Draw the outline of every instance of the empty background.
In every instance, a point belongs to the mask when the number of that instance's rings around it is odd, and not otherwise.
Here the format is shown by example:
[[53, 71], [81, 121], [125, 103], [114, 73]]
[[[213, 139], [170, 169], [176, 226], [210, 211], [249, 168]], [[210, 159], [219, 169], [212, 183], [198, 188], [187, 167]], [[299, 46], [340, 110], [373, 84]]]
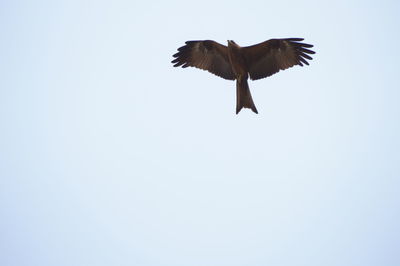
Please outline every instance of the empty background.
[[[400, 265], [400, 168], [399, 79], [399, 1], [59, 1], [2, 1], [0, 5], [0, 264], [5, 266], [24, 265], [136, 265], [140, 266], [303, 265], [311, 266]], [[317, 53], [309, 66], [292, 68], [265, 79], [249, 83], [259, 116], [246, 109], [235, 115], [235, 83], [193, 68], [179, 69], [171, 67], [172, 54], [187, 40], [212, 39], [224, 44], [230, 38], [245, 47], [272, 38], [303, 37]]]

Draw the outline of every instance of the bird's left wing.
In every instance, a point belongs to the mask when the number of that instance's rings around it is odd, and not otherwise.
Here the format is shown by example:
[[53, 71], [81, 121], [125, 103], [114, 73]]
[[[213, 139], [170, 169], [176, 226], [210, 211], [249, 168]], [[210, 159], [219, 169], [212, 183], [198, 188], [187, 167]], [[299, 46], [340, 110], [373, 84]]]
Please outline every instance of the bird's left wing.
[[210, 40], [203, 41], [187, 41], [185, 45], [179, 48], [177, 53], [172, 56], [176, 58], [172, 62], [175, 67], [181, 66], [185, 68], [189, 66], [199, 68], [210, 72], [225, 79], [234, 80], [235, 76], [232, 70], [229, 60], [227, 47], [214, 41]]
[[288, 38], [286, 39], [272, 39], [259, 44], [241, 48], [245, 57], [246, 62], [250, 77], [253, 80], [264, 78], [291, 67], [295, 65], [303, 66], [303, 64], [309, 65], [308, 60], [312, 60], [312, 57], [308, 55], [316, 53], [308, 48], [313, 48], [313, 45], [302, 43], [303, 39], [301, 38]]

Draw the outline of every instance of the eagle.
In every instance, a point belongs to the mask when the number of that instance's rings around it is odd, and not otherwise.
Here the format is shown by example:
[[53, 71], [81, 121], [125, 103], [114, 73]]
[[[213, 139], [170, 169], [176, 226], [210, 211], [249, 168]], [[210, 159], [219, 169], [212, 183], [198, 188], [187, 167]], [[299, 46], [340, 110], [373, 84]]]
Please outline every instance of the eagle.
[[243, 107], [251, 109], [254, 113], [259, 114], [256, 108], [251, 95], [247, 79], [256, 80], [268, 77], [280, 71], [297, 65], [301, 66], [309, 64], [307, 60], [312, 60], [311, 54], [315, 54], [315, 52], [309, 49], [314, 45], [303, 43], [304, 38], [286, 38], [282, 39], [271, 39], [255, 45], [245, 47], [241, 47], [232, 40], [228, 40], [226, 46], [212, 40], [204, 40], [186, 41], [184, 46], [177, 48], [178, 52], [173, 55], [174, 59], [171, 63], [176, 67], [194, 67], [208, 71], [222, 78], [229, 80], [236, 80], [236, 115], [240, 112]]

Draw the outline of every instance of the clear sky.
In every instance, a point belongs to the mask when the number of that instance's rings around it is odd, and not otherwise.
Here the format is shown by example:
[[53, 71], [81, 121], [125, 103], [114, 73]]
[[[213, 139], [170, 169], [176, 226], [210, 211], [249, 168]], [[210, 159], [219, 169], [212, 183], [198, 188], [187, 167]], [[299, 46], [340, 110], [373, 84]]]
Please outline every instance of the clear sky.
[[[400, 265], [400, 105], [399, 71], [400, 1], [395, 1], [140, 1], [14, 1], [2, 0], [0, 8], [0, 266], [50, 266], [122, 265], [155, 266], [266, 266], [355, 266]], [[245, 47], [272, 38], [303, 37], [317, 53], [309, 66], [292, 68], [268, 78], [249, 83], [259, 116], [246, 109], [235, 115], [235, 83], [194, 68], [180, 69], [171, 67], [172, 54], [188, 40], [212, 39], [224, 44], [230, 38]]]

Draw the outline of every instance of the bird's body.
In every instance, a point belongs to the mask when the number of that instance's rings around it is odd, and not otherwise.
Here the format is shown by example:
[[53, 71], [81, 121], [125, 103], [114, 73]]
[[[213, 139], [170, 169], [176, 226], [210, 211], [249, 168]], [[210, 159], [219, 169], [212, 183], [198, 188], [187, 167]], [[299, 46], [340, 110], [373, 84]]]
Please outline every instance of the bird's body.
[[245, 58], [242, 52], [242, 48], [234, 42], [230, 40], [228, 40], [228, 47], [227, 45], [228, 51], [228, 55], [230, 63], [232, 67], [232, 69], [237, 79], [240, 76], [247, 76], [248, 72], [246, 68], [246, 63]]
[[225, 79], [232, 80], [236, 80], [237, 86], [237, 96], [236, 113], [239, 113], [242, 108], [250, 108], [253, 112], [258, 113], [253, 101], [248, 84], [249, 77], [253, 80], [264, 78], [295, 65], [303, 66], [303, 63], [308, 65], [306, 59], [311, 60], [312, 58], [307, 54], [313, 54], [316, 52], [306, 49], [314, 46], [299, 42], [304, 39], [296, 38], [291, 38], [287, 39], [272, 39], [256, 45], [245, 47], [241, 47], [229, 39], [227, 47], [214, 41], [209, 40], [201, 41], [187, 41], [185, 46], [178, 48], [178, 53], [174, 54], [175, 59], [172, 62], [175, 67], [180, 66], [184, 67], [193, 66], [208, 71]]
[[248, 71], [246, 61], [242, 48], [233, 41], [228, 40], [228, 55], [231, 66], [236, 78], [236, 93], [237, 97], [236, 112], [238, 114], [243, 107], [250, 108], [254, 112], [258, 114], [258, 112], [253, 101], [250, 90], [248, 84]]

